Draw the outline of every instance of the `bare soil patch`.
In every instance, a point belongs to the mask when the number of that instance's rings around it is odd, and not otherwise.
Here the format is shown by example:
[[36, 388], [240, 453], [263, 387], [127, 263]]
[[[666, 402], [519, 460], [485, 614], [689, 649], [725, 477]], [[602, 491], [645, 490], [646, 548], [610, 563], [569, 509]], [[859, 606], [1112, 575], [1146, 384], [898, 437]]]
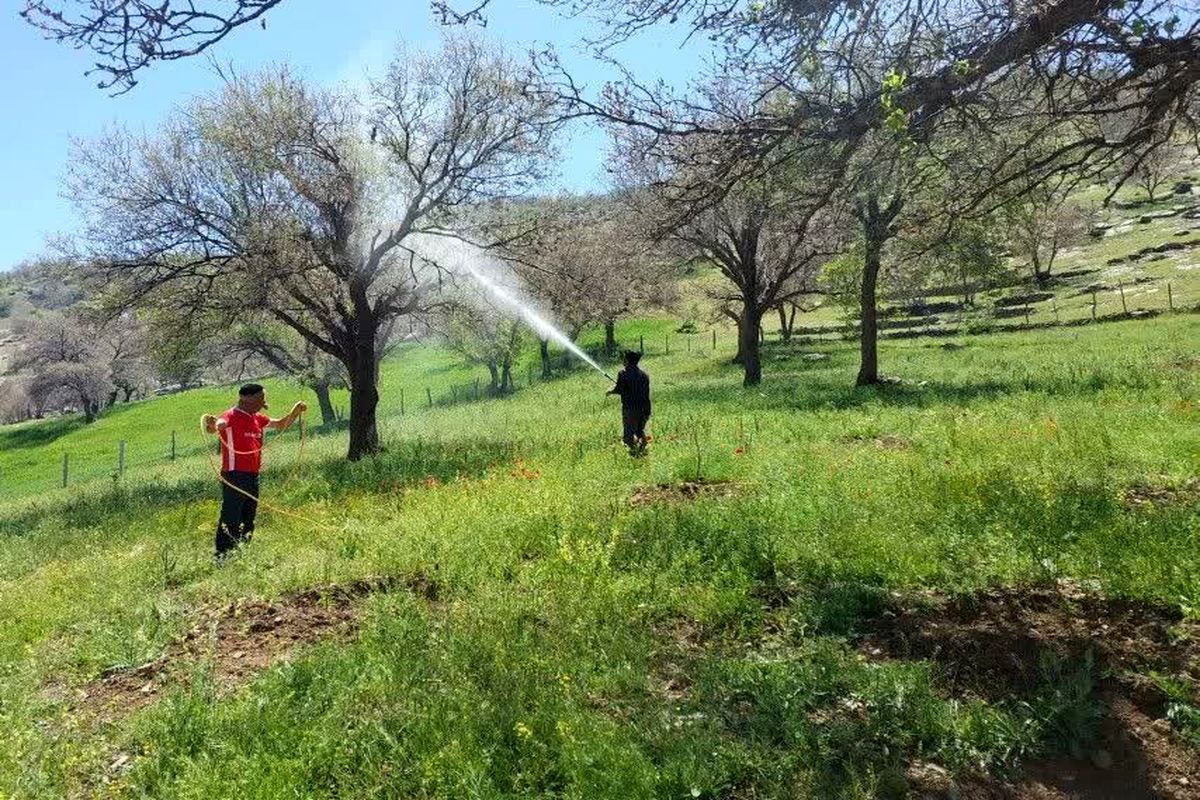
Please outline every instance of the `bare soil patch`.
[[874, 436], [859, 434], [842, 437], [839, 441], [849, 444], [871, 444], [879, 449], [888, 450], [903, 450], [911, 448], [911, 442], [904, 437], [894, 434], [886, 433]]
[[187, 685], [197, 664], [209, 662], [219, 692], [228, 694], [274, 664], [289, 660], [305, 647], [324, 640], [350, 640], [361, 622], [360, 601], [366, 595], [403, 586], [431, 601], [437, 599], [439, 585], [420, 574], [401, 582], [389, 579], [359, 581], [348, 585], [319, 587], [291, 593], [269, 603], [255, 600], [239, 600], [198, 610], [196, 624], [158, 658], [135, 668], [115, 671], [66, 693], [76, 713], [98, 720], [116, 720], [154, 702], [169, 685]]
[[1173, 483], [1164, 479], [1159, 482], [1147, 482], [1130, 485], [1123, 490], [1124, 503], [1130, 508], [1165, 507], [1175, 505], [1200, 504], [1200, 476], [1195, 476], [1181, 483]]
[[677, 483], [661, 483], [654, 486], [636, 488], [630, 499], [631, 506], [644, 506], [657, 503], [677, 503], [694, 501], [704, 498], [724, 498], [733, 496], [737, 490], [737, 485], [731, 481], [690, 480]]
[[1152, 672], [1171, 676], [1190, 687], [1193, 702], [1200, 700], [1200, 623], [1184, 620], [1180, 610], [1143, 601], [1107, 597], [1065, 583], [1049, 589], [998, 588], [952, 599], [935, 593], [894, 599], [859, 644], [873, 658], [927, 659], [936, 663], [948, 689], [956, 695], [975, 695], [992, 701], [1022, 699], [1035, 691], [1048, 657], [1059, 663], [1076, 663], [1092, 658], [1096, 676], [1095, 695], [1105, 713], [1093, 749], [1085, 758], [1061, 757], [1024, 765], [1024, 777], [1012, 783], [986, 778], [967, 779], [954, 787], [957, 795], [909, 778], [917, 797], [959, 797], [969, 800], [1091, 800], [1154, 798], [1192, 800], [1200, 797], [1200, 754], [1177, 736], [1165, 718], [1166, 700], [1148, 676]]

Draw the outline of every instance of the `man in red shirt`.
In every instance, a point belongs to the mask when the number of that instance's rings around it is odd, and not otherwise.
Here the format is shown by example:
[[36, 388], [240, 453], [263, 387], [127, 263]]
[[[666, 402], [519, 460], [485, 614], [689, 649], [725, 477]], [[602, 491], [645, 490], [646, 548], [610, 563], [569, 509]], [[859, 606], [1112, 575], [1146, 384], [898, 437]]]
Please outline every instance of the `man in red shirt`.
[[268, 408], [263, 387], [257, 383], [240, 387], [238, 404], [218, 417], [206, 413], [202, 419], [205, 430], [221, 437], [221, 469], [223, 501], [216, 533], [216, 556], [219, 561], [230, 550], [249, 540], [253, 531], [259, 495], [259, 477], [264, 428], [285, 431], [306, 408], [306, 404], [298, 401], [287, 416], [275, 420], [260, 412]]

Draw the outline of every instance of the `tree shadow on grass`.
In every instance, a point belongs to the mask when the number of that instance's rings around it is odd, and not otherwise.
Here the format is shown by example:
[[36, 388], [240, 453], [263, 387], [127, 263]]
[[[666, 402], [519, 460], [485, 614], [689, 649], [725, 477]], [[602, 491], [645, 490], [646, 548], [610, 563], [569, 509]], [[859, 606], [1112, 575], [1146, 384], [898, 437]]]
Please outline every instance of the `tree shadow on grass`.
[[371, 491], [384, 492], [433, 479], [443, 483], [459, 477], [478, 477], [495, 465], [512, 460], [516, 454], [516, 445], [511, 441], [480, 438], [440, 440], [418, 438], [389, 443], [385, 451], [373, 458], [352, 462], [341, 459], [332, 459], [315, 466], [315, 471], [335, 495], [354, 491]]
[[[418, 439], [395, 442], [377, 457], [354, 462], [333, 458], [312, 464], [309, 470], [292, 483], [283, 477], [265, 479], [262, 489], [264, 500], [280, 502], [280, 492], [287, 492], [282, 502], [302, 502], [319, 497], [337, 497], [356, 492], [384, 494], [433, 480], [442, 483], [465, 477], [478, 477], [494, 466], [512, 459], [517, 449], [510, 441], [482, 439], [462, 439], [443, 441]], [[151, 478], [143, 482], [119, 483], [44, 502], [35, 501], [7, 509], [0, 508], [0, 537], [29, 535], [45, 517], [59, 517], [65, 527], [82, 529], [110, 524], [132, 527], [140, 517], [181, 503], [220, 498], [221, 492], [215, 476], [205, 472], [204, 476], [169, 483]]]
[[745, 388], [736, 379], [742, 374], [736, 365], [720, 364], [696, 371], [696, 378], [722, 377], [730, 379], [718, 385], [673, 384], [655, 391], [655, 403], [670, 404], [710, 403], [729, 404], [750, 410], [785, 410], [802, 411], [854, 409], [870, 405], [904, 407], [963, 406], [978, 400], [993, 400], [1017, 393], [1030, 392], [1059, 397], [1085, 397], [1110, 389], [1145, 388], [1136, 378], [1115, 373], [1095, 372], [1086, 375], [1026, 374], [1003, 378], [958, 382], [930, 379], [908, 379], [867, 387], [855, 387], [853, 374], [839, 366], [836, 352], [831, 360], [818, 362], [808, 368], [789, 362], [787, 370], [766, 375], [763, 384]]
[[44, 446], [84, 426], [83, 417], [71, 416], [35, 422], [7, 429], [0, 428], [0, 451]]
[[718, 386], [693, 387], [677, 386], [655, 392], [655, 402], [661, 404], [688, 404], [698, 402], [739, 406], [751, 410], [786, 410], [795, 411], [846, 410], [872, 405], [908, 407], [925, 407], [943, 405], [965, 405], [977, 399], [993, 399], [1024, 390], [1028, 387], [1001, 381], [987, 381], [968, 384], [957, 384], [925, 380], [918, 384], [885, 384], [875, 387], [856, 387], [840, 373], [834, 376], [806, 376], [800, 381], [793, 380], [768, 382], [752, 388], [733, 384]]

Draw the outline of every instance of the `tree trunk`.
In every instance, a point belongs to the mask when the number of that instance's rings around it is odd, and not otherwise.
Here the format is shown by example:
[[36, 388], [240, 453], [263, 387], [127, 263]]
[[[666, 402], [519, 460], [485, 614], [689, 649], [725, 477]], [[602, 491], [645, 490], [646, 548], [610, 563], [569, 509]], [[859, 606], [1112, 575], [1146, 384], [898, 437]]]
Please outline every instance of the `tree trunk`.
[[360, 312], [355, 340], [356, 347], [350, 364], [346, 364], [350, 381], [350, 438], [348, 456], [349, 461], [357, 461], [364, 457], [377, 454], [380, 449], [376, 418], [379, 397], [377, 387], [377, 367], [375, 355], [376, 323], [372, 315]]
[[742, 335], [744, 326], [745, 313], [744, 311], [735, 318], [736, 325], [738, 330], [737, 349], [732, 359], [731, 363], [741, 365], [745, 363], [746, 359], [746, 352], [745, 337]]
[[551, 365], [548, 342], [547, 338], [539, 341], [539, 348], [542, 366], [542, 378], [549, 379], [552, 375]]
[[501, 365], [501, 393], [510, 392], [514, 390], [511, 368], [512, 366], [510, 358], [506, 358]]
[[864, 263], [860, 299], [860, 368], [856, 381], [857, 386], [877, 385], [880, 381], [878, 367], [878, 337], [877, 284], [884, 244], [895, 234], [892, 223], [904, 205], [900, 195], [896, 195], [885, 208], [880, 208], [878, 196], [873, 196], [858, 205], [857, 212], [864, 234]]
[[778, 312], [780, 320], [780, 332], [781, 338], [784, 343], [789, 343], [793, 335], [798, 306], [790, 303], [790, 312], [782, 305], [778, 307]]
[[496, 361], [492, 360], [486, 364], [490, 376], [489, 391], [490, 395], [497, 396], [501, 393], [500, 373], [499, 366]]
[[337, 421], [336, 413], [331, 401], [330, 386], [328, 382], [324, 381], [313, 382], [315, 383], [311, 387], [316, 396], [321, 415], [322, 424], [327, 425], [331, 425]]
[[615, 336], [615, 320], [610, 319], [605, 321], [604, 327], [605, 327], [605, 353], [609, 358], [614, 357], [617, 353], [617, 342]]
[[877, 281], [881, 258], [882, 241], [868, 231], [865, 244], [864, 270], [861, 287], [860, 304], [860, 368], [856, 380], [856, 386], [874, 385], [879, 383], [877, 346], [878, 338], [877, 299]]
[[1053, 243], [1044, 266], [1040, 251], [1035, 249], [1032, 259], [1032, 266], [1034, 274], [1035, 282], [1038, 286], [1043, 286], [1048, 282], [1051, 272], [1051, 267], [1057, 247]]
[[743, 386], [751, 386], [759, 384], [761, 380], [760, 335], [762, 311], [755, 306], [747, 304], [744, 310], [739, 323], [739, 353], [744, 372]]
[[1054, 262], [1056, 258], [1059, 247], [1059, 241], [1057, 233], [1051, 238], [1050, 250], [1047, 256], [1043, 275], [1039, 282], [1044, 285], [1049, 282]]

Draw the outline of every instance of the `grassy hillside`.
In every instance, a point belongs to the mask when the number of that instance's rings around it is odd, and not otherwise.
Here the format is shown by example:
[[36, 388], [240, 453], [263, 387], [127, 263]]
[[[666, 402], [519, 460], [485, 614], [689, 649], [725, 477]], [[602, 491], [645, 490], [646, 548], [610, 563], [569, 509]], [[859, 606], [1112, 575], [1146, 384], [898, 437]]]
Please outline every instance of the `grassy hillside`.
[[[1106, 210], [1099, 220], [1106, 230], [1059, 255], [1052, 283], [1033, 289], [1022, 275], [1015, 284], [979, 292], [975, 307], [926, 311], [921, 308], [954, 305], [960, 299], [951, 286], [921, 296], [884, 304], [884, 337], [927, 335], [940, 337], [1037, 327], [1106, 321], [1145, 312], [1158, 313], [1200, 308], [1200, 199], [1193, 195], [1169, 195], [1149, 204], [1130, 188], [1120, 193], [1120, 206]], [[0, 499], [43, 494], [61, 488], [64, 453], [68, 459], [69, 484], [111, 481], [117, 469], [119, 441], [126, 441], [126, 471], [170, 470], [171, 432], [175, 431], [177, 456], [201, 453], [203, 440], [196, 435], [196, 420], [201, 413], [221, 411], [233, 402], [233, 387], [216, 387], [114, 408], [92, 426], [74, 417], [0, 427]], [[435, 348], [407, 345], [382, 369], [380, 417], [389, 420], [405, 411], [419, 418], [431, 401], [437, 406], [472, 400], [476, 382], [486, 385], [486, 370], [464, 367], [458, 357]], [[712, 357], [711, 328], [703, 287], [723, 280], [713, 272], [687, 280], [675, 317], [622, 322], [618, 334], [630, 347], [643, 342], [650, 353]], [[838, 344], [847, 336], [845, 313], [829, 300], [815, 311], [799, 316], [797, 347]], [[285, 381], [266, 381], [277, 411], [299, 398], [315, 401], [306, 391]], [[535, 350], [531, 348], [514, 373], [520, 388], [538, 379]], [[735, 346], [733, 331], [718, 325], [718, 355], [729, 355]], [[1079, 203], [1098, 203], [1107, 191], [1098, 186], [1078, 196]], [[777, 319], [771, 314], [763, 321], [768, 341], [777, 342]], [[694, 323], [700, 332], [689, 337], [674, 332], [681, 321]], [[594, 330], [584, 341], [594, 347], [600, 339]], [[334, 403], [349, 406], [344, 393]], [[770, 381], [772, 370], [768, 361], [765, 374]]]
[[[469, 377], [438, 353], [405, 352], [385, 380], [387, 454], [348, 466], [340, 433], [273, 445], [266, 499], [315, 523], [265, 512], [253, 545], [221, 569], [210, 562], [217, 491], [199, 454], [67, 490], [27, 492], [0, 505], [0, 797], [901, 797], [942, 768], [966, 791], [987, 781], [1030, 781], [1046, 758], [1082, 757], [1082, 768], [1127, 756], [1106, 742], [1106, 726], [1130, 697], [1181, 772], [1147, 771], [1154, 780], [1186, 779], [1200, 739], [1200, 673], [1195, 659], [1200, 601], [1200, 376], [1195, 355], [1200, 316], [1181, 314], [1085, 327], [883, 343], [882, 368], [903, 381], [869, 392], [853, 390], [854, 344], [768, 345], [768, 382], [751, 391], [704, 337], [645, 362], [656, 383], [650, 456], [633, 461], [617, 443], [619, 415], [601, 377], [581, 371], [501, 399], [397, 412], [399, 382], [410, 398]], [[5, 431], [5, 476], [17, 459], [127, 436], [132, 447], [162, 447], [164, 433], [227, 401], [219, 389], [132, 405], [88, 428], [46, 424]], [[971, 625], [982, 608], [1022, 615], [1010, 628]], [[935, 649], [917, 635], [953, 625], [958, 637]], [[665, 321], [644, 323], [648, 344], [672, 327]], [[295, 393], [271, 386], [280, 405]]]

